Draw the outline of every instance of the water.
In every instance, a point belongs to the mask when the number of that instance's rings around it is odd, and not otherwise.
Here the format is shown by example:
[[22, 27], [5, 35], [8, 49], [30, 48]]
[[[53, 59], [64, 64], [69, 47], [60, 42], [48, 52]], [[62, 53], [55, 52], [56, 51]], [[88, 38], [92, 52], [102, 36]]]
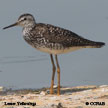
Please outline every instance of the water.
[[[19, 27], [17, 27], [5, 30], [2, 30], [2, 28], [15, 22], [19, 16], [23, 13], [29, 13], [33, 14], [37, 22], [42, 22], [51, 24], [55, 25], [71, 30], [84, 37], [93, 40], [102, 41], [106, 43], [106, 46], [100, 49], [85, 49], [66, 54], [59, 56], [59, 61], [61, 69], [61, 85], [66, 86], [92, 85], [97, 85], [108, 84], [108, 56], [107, 58], [108, 52], [108, 44], [107, 46], [108, 38], [108, 14], [107, 16], [108, 5], [107, 7], [108, 1], [106, 0], [100, 0], [90, 1], [80, 0], [82, 1], [74, 0], [67, 0], [69, 1], [64, 0], [60, 1], [56, 0], [53, 1], [49, 0], [44, 1], [42, 0], [33, 1], [35, 0], [26, 1], [28, 0], [18, 1], [12, 0], [8, 1], [0, 1], [0, 11], [1, 15], [0, 24], [0, 86], [15, 88], [17, 89], [22, 88], [34, 88], [49, 87], [51, 81], [52, 67], [49, 55], [36, 50], [30, 46], [23, 40], [22, 35], [22, 29]], [[57, 84], [57, 75], [55, 79], [55, 84]]]

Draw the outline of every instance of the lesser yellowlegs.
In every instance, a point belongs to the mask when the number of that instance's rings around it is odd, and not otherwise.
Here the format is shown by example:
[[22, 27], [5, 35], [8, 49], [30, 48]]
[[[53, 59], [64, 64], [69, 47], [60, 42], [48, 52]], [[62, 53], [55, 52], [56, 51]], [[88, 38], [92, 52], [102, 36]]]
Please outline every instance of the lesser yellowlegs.
[[97, 42], [86, 39], [76, 34], [71, 31], [58, 27], [49, 24], [37, 23], [36, 24], [34, 17], [30, 14], [23, 14], [18, 18], [17, 22], [11, 25], [4, 28], [2, 29], [6, 29], [10, 27], [17, 26], [22, 26], [23, 28], [23, 36], [26, 42], [35, 48], [43, 52], [49, 53], [50, 55], [51, 60], [53, 68], [52, 71], [52, 79], [51, 83], [50, 94], [53, 94], [54, 77], [55, 75], [56, 67], [54, 63], [53, 56], [54, 53], [57, 67], [57, 75], [58, 83], [57, 94], [60, 95], [60, 67], [58, 61], [57, 55], [69, 52], [83, 48], [100, 48], [106, 44], [102, 42]]

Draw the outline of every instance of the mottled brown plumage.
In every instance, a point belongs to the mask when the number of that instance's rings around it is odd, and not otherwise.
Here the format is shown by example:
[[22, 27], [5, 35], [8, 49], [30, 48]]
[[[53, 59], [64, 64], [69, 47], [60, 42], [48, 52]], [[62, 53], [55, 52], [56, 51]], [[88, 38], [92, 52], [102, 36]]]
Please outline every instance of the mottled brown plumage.
[[[55, 49], [59, 49], [58, 50], [62, 48], [78, 47], [80, 46], [81, 47], [91, 46], [92, 47], [100, 47], [105, 44], [102, 42], [95, 42], [84, 38], [68, 30], [62, 28], [47, 24], [37, 23], [29, 32], [28, 34], [30, 35], [30, 39], [28, 39], [29, 42], [38, 43], [39, 38], [42, 41], [39, 41], [39, 44], [43, 43], [41, 44], [44, 45], [44, 46], [52, 49], [54, 48]], [[55, 46], [57, 47], [55, 48], [53, 47], [56, 47]], [[57, 44], [57, 46], [56, 45]]]

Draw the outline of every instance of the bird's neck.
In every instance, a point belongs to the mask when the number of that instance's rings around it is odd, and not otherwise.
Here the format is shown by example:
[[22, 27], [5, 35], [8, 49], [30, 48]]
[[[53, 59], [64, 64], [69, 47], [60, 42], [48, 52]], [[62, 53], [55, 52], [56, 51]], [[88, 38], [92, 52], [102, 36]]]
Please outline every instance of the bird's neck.
[[25, 25], [24, 24], [23, 28], [28, 28], [26, 29], [34, 28], [35, 25], [36, 27], [36, 23], [29, 23]]
[[36, 23], [32, 23], [31, 25], [31, 23], [23, 27], [23, 36], [28, 36], [28, 33], [29, 35], [31, 31], [36, 25]]

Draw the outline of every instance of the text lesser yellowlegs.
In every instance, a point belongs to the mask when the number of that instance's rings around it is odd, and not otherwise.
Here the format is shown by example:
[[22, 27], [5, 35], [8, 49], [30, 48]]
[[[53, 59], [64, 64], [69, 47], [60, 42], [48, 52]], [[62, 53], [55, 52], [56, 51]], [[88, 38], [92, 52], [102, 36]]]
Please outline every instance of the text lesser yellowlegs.
[[56, 67], [54, 63], [53, 56], [54, 53], [55, 57], [55, 58], [57, 66], [57, 73], [58, 83], [57, 94], [60, 95], [60, 69], [58, 61], [57, 54], [61, 54], [69, 52], [83, 48], [100, 48], [106, 44], [102, 42], [97, 42], [86, 39], [68, 30], [58, 27], [49, 24], [37, 23], [36, 24], [34, 17], [30, 14], [24, 14], [19, 17], [17, 22], [11, 25], [4, 28], [2, 29], [6, 29], [10, 27], [17, 26], [22, 26], [23, 28], [23, 36], [26, 42], [28, 43], [35, 48], [41, 51], [49, 53], [50, 55], [51, 60], [53, 68], [52, 79], [51, 83], [50, 94], [53, 94], [54, 77], [55, 75]]

